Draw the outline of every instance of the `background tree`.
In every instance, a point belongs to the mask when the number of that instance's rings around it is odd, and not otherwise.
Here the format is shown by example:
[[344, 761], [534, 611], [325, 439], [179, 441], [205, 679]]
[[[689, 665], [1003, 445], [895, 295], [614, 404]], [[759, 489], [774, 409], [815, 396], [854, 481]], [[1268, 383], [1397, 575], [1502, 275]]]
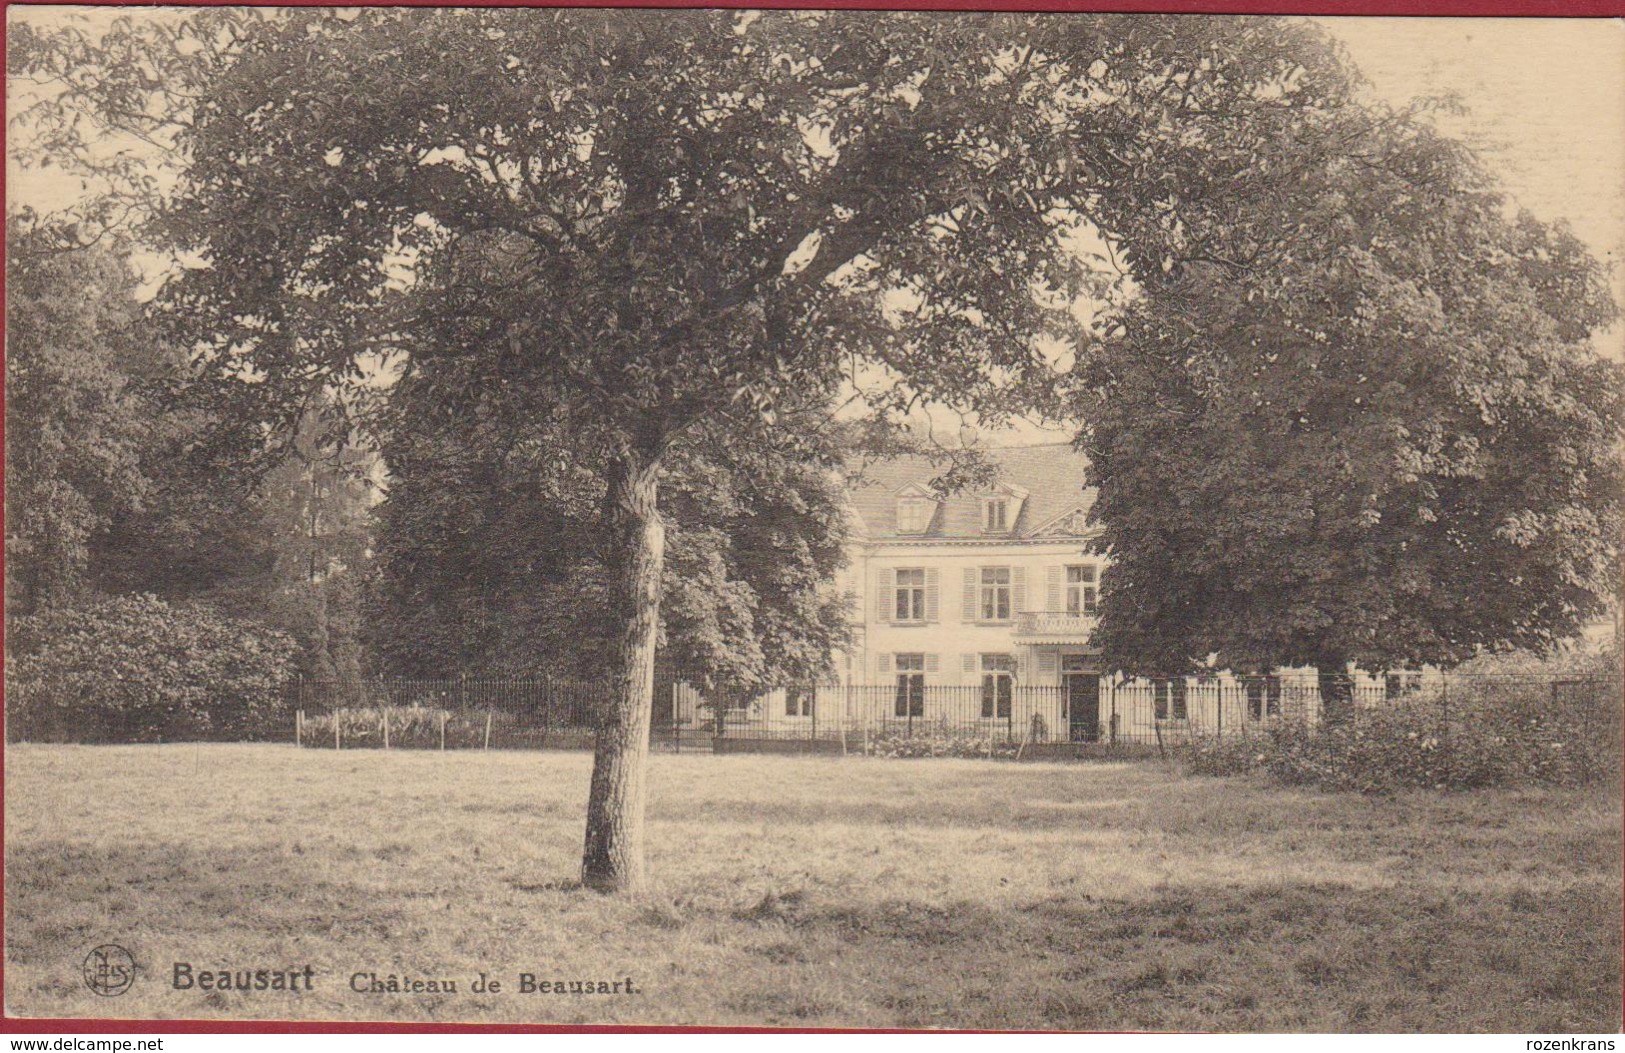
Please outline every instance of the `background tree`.
[[7, 384], [8, 439], [7, 615], [26, 615], [42, 604], [83, 604], [102, 596], [145, 593], [173, 602], [205, 601], [225, 613], [287, 630], [301, 641], [306, 675], [359, 675], [359, 638], [353, 624], [359, 597], [350, 584], [333, 581], [333, 570], [361, 565], [366, 545], [368, 497], [363, 452], [351, 446], [330, 453], [314, 408], [294, 431], [282, 463], [251, 477], [243, 464], [266, 455], [267, 445], [255, 419], [222, 419], [210, 412], [219, 402], [193, 375], [186, 356], [150, 336], [125, 246], [116, 241], [86, 245], [29, 215], [10, 218]]
[[[388, 498], [382, 503], [368, 622], [371, 642], [382, 668], [412, 676], [436, 676], [451, 668], [485, 675], [602, 677], [617, 628], [604, 600], [610, 577], [597, 527], [605, 490], [601, 451], [574, 448], [568, 436], [483, 427], [481, 421], [499, 420], [478, 394], [451, 407], [435, 388], [432, 363], [421, 364], [391, 392], [383, 451], [391, 467]], [[844, 643], [845, 599], [828, 587], [844, 560], [845, 514], [839, 487], [843, 432], [826, 419], [775, 436], [712, 432], [673, 450], [663, 476], [660, 505], [668, 530], [658, 657], [664, 668], [709, 691], [750, 692], [827, 675], [830, 651]]]
[[333, 434], [331, 407], [319, 398], [306, 407], [285, 446], [284, 459], [257, 478], [251, 510], [258, 516], [254, 525], [267, 549], [258, 571], [215, 600], [244, 615], [258, 606], [259, 616], [292, 634], [301, 644], [300, 674], [311, 678], [353, 680], [361, 676], [363, 660], [360, 626], [361, 580], [367, 573], [373, 530], [372, 508], [378, 498], [373, 478], [381, 465], [375, 453], [348, 434]]
[[24, 614], [54, 598], [68, 599], [90, 587], [93, 548], [116, 517], [141, 509], [152, 488], [142, 462], [144, 449], [155, 440], [157, 427], [142, 385], [161, 369], [161, 351], [139, 330], [135, 275], [115, 247], [102, 246], [76, 251], [63, 250], [55, 236], [16, 215], [8, 217], [6, 398], [7, 408], [6, 572], [8, 613]]
[[[1042, 337], [1070, 331], [1069, 305], [1083, 285], [1074, 242], [1091, 227], [1116, 244], [1142, 286], [1172, 281], [1187, 263], [1226, 251], [1224, 191], [1259, 181], [1214, 182], [1209, 173], [1252, 172], [1282, 144], [1309, 140], [1335, 151], [1361, 127], [1338, 54], [1312, 27], [1264, 21], [796, 13], [523, 11], [297, 12], [211, 29], [206, 48], [142, 37], [130, 45], [197, 56], [179, 91], [159, 84], [149, 105], [178, 125], [185, 175], [162, 220], [169, 246], [202, 261], [164, 291], [177, 330], [219, 376], [255, 375], [263, 418], [291, 420], [310, 393], [420, 346], [460, 347], [469, 388], [509, 387], [508, 425], [566, 432], [607, 453], [600, 529], [609, 547], [617, 696], [603, 717], [589, 803], [583, 875], [593, 887], [641, 886], [643, 782], [664, 547], [657, 491], [667, 457], [695, 431], [737, 415], [771, 423], [785, 400], [827, 400], [861, 362], [897, 377], [881, 408], [901, 408], [923, 393], [994, 418], [1049, 388]], [[115, 121], [129, 78], [114, 76], [111, 94], [83, 75], [65, 98]], [[33, 50], [46, 67], [73, 51], [52, 41]]]
[[[1465, 151], [1404, 114], [1393, 116], [1352, 155], [1282, 156], [1296, 170], [1288, 198], [1225, 221], [1233, 242], [1263, 245], [1272, 235], [1253, 232], [1295, 223], [1304, 233], [1276, 266], [1262, 269], [1213, 260], [1177, 273], [1098, 321], [1096, 343], [1079, 359], [1075, 404], [1101, 493], [1094, 511], [1116, 560], [1104, 581], [1099, 640], [1110, 660], [1134, 670], [1172, 675], [1209, 662], [1249, 672], [1303, 664], [1342, 674], [1351, 661], [1376, 669], [1459, 662], [1482, 649], [1549, 648], [1577, 633], [1618, 590], [1620, 441], [1625, 412], [1619, 368], [1596, 355], [1589, 340], [1616, 315], [1599, 266], [1568, 232], [1510, 212]], [[1325, 677], [1324, 692], [1334, 713], [1347, 690]]]

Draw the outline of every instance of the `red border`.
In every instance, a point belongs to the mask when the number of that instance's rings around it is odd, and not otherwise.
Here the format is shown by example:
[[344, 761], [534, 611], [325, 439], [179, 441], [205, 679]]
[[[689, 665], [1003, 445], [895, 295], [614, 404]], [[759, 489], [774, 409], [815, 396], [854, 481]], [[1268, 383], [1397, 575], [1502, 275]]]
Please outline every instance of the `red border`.
[[[1082, 13], [1243, 14], [1309, 16], [1593, 18], [1625, 17], [1625, 0], [536, 0], [527, 4], [500, 0], [349, 0], [247, 0], [229, 5], [216, 0], [87, 0], [77, 6], [114, 7], [164, 6], [169, 7], [233, 6], [556, 7], [603, 8], [827, 9], [950, 11], [1010, 11]], [[4, 6], [57, 6], [70, 0], [0, 0]]]
[[[1541, 17], [1594, 18], [1625, 17], [1625, 0], [1182, 0], [872, 0], [579, 0], [522, 4], [495, 0], [456, 0], [452, 5], [420, 0], [246, 0], [240, 6], [451, 6], [616, 7], [643, 8], [982, 10], [1114, 13], [1239, 14], [1318, 16], [1484, 17]], [[346, 1021], [123, 1020], [110, 1018], [31, 1018], [11, 1016], [3, 1006], [4, 973], [0, 972], [0, 1030], [11, 1033], [107, 1034], [771, 1034], [780, 1032], [830, 1034], [912, 1034], [921, 1032], [895, 1028], [803, 1028], [607, 1025], [483, 1024]], [[218, 0], [136, 0], [126, 3], [91, 0], [81, 6], [215, 6]], [[0, 7], [43, 6], [75, 0], [0, 0]], [[1043, 1031], [994, 1032], [968, 1029], [928, 1032], [947, 1034], [1035, 1034]], [[4, 748], [0, 746], [0, 802], [3, 798]], [[4, 432], [4, 405], [0, 400], [0, 438]], [[0, 282], [0, 311], [5, 307], [4, 287]], [[0, 810], [0, 845], [4, 837], [4, 818]], [[0, 894], [3, 898], [4, 874], [0, 865]], [[0, 945], [4, 935], [4, 919], [0, 915]], [[0, 45], [5, 41], [5, 25], [0, 25]], [[0, 485], [4, 479], [4, 462], [0, 458]], [[0, 396], [4, 389], [4, 375], [0, 372]], [[5, 637], [0, 623], [0, 645]]]

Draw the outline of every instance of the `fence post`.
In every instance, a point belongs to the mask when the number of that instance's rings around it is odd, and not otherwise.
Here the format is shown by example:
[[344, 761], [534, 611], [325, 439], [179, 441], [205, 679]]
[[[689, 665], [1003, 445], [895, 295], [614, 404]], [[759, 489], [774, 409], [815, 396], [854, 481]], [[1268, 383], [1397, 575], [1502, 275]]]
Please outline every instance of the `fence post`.
[[445, 751], [445, 731], [447, 718], [447, 714], [443, 709], [439, 715], [439, 747], [441, 751]]
[[385, 706], [382, 715], [383, 748], [387, 751], [390, 747], [389, 722], [389, 709]]
[[483, 748], [485, 750], [489, 750], [492, 722], [492, 711], [488, 708], [485, 722]]
[[302, 747], [303, 709], [298, 709], [295, 714], [296, 718], [296, 747]]
[[343, 709], [341, 708], [333, 711], [335, 746], [336, 750], [342, 749], [341, 729]]
[[841, 752], [842, 757], [847, 756], [847, 726], [852, 716], [852, 685], [849, 680], [845, 686], [845, 703], [844, 712], [839, 715], [839, 733]]

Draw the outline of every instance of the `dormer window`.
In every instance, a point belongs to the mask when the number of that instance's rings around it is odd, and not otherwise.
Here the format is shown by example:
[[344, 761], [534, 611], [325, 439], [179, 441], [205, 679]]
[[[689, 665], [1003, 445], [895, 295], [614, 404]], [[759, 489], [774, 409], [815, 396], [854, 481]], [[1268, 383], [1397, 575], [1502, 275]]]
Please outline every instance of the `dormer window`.
[[983, 522], [984, 533], [1004, 533], [1009, 531], [1009, 501], [1004, 495], [984, 499], [983, 506], [984, 511]]
[[923, 534], [929, 529], [937, 508], [937, 500], [922, 494], [909, 494], [899, 498], [897, 516], [898, 532], [904, 534]]

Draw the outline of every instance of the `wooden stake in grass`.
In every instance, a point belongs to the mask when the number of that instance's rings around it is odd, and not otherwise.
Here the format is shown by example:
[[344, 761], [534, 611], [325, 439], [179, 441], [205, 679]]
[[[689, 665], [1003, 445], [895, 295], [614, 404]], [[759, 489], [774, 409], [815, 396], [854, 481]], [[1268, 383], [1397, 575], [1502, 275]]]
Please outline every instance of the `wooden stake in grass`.
[[441, 751], [445, 751], [445, 732], [447, 715], [443, 710], [439, 715], [439, 747]]
[[383, 749], [388, 750], [390, 747], [389, 722], [388, 710], [386, 707], [382, 712]]
[[303, 709], [296, 710], [296, 746], [302, 747]]
[[492, 711], [488, 709], [485, 724], [483, 749], [488, 750], [490, 742], [492, 721]]
[[342, 717], [343, 709], [333, 711], [332, 716], [334, 723], [335, 750], [342, 749], [341, 732]]

